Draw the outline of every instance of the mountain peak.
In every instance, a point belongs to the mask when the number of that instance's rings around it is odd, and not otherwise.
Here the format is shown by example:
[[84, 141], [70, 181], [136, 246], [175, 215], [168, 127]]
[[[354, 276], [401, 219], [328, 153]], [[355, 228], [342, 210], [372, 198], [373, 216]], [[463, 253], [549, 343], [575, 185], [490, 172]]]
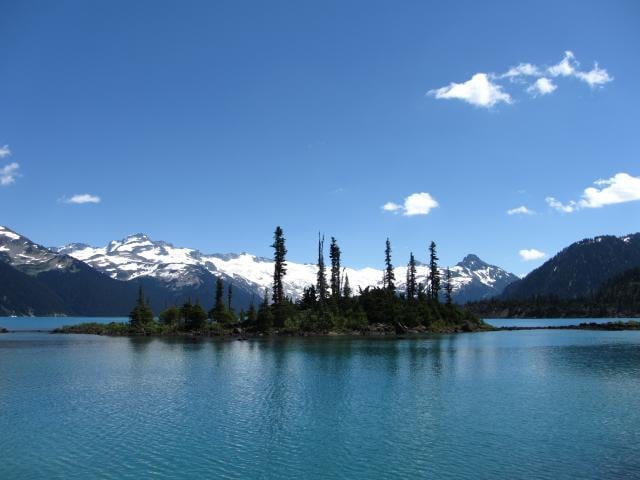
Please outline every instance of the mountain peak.
[[128, 243], [138, 241], [151, 241], [151, 240], [146, 234], [140, 233], [135, 233], [137, 234], [132, 234], [125, 237], [122, 241], [124, 243]]
[[90, 246], [84, 243], [76, 242], [65, 245], [61, 247], [48, 247], [48, 249], [57, 253], [69, 254], [74, 252], [91, 248]]
[[469, 254], [464, 257], [462, 261], [457, 264], [457, 265], [474, 269], [488, 265], [487, 263], [480, 259], [477, 255], [473, 254]]
[[148, 246], [154, 244], [151, 240], [146, 234], [140, 233], [135, 233], [137, 234], [132, 234], [125, 237], [120, 240], [114, 240], [110, 242], [107, 246], [107, 252], [110, 253], [114, 252], [123, 248], [127, 250], [141, 246]]

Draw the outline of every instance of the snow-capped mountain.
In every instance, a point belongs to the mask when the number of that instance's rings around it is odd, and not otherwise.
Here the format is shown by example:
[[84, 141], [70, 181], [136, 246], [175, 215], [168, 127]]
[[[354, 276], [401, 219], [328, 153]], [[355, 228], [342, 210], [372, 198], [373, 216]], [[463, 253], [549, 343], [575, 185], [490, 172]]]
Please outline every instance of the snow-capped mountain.
[[[200, 285], [204, 275], [220, 276], [245, 290], [254, 292], [259, 298], [265, 289], [271, 287], [274, 266], [272, 260], [245, 253], [237, 254], [206, 254], [194, 249], [178, 247], [163, 241], [155, 241], [143, 234], [136, 234], [117, 241], [113, 241], [103, 247], [95, 247], [76, 243], [54, 249], [60, 253], [65, 253], [118, 280], [131, 280], [137, 278], [151, 277], [161, 281], [174, 289]], [[459, 303], [500, 294], [506, 285], [517, 280], [516, 276], [484, 262], [474, 255], [469, 255], [451, 269], [454, 297]], [[302, 295], [304, 288], [315, 283], [317, 270], [315, 264], [287, 262], [287, 273], [285, 277], [285, 293], [296, 300]], [[382, 282], [382, 270], [371, 268], [354, 269], [345, 267], [344, 272], [348, 276], [351, 287], [356, 292], [369, 286], [380, 286]], [[404, 290], [407, 267], [403, 266], [395, 269], [398, 290]], [[419, 282], [426, 283], [428, 275], [427, 265], [417, 265], [417, 278]]]
[[499, 267], [488, 264], [473, 254], [469, 254], [460, 262], [450, 269], [453, 280], [458, 279], [459, 288], [454, 291], [454, 296], [457, 302], [462, 303], [491, 297], [500, 294], [508, 285], [520, 279], [515, 275], [510, 273]]
[[[127, 315], [137, 296], [139, 287], [143, 287], [154, 311], [158, 312], [173, 304], [180, 304], [190, 299], [200, 303], [207, 310], [213, 305], [216, 275], [228, 282], [228, 277], [222, 272], [213, 273], [203, 265], [183, 262], [176, 265], [162, 265], [159, 261], [155, 269], [148, 272], [128, 272], [127, 268], [138, 269], [141, 265], [119, 265], [106, 271], [66, 254], [71, 250], [89, 248], [85, 245], [76, 245], [67, 249], [55, 249], [47, 248], [8, 228], [0, 225], [0, 315], [6, 314], [35, 315], [122, 316]], [[239, 308], [248, 306], [255, 291], [255, 287], [247, 288], [239, 281], [233, 293], [233, 304]], [[123, 254], [128, 247], [134, 248], [135, 239], [126, 245], [109, 245]], [[118, 257], [112, 255], [109, 260], [117, 263]]]
[[[138, 282], [122, 282], [115, 280], [73, 257], [53, 251], [5, 227], [0, 226], [0, 315], [67, 315], [90, 316], [100, 315], [119, 316], [126, 315], [137, 295]], [[174, 299], [174, 293], [163, 287], [155, 288], [155, 280], [150, 279], [145, 281], [145, 288], [153, 292], [157, 308]]]
[[64, 269], [71, 268], [76, 261], [72, 258], [68, 256], [59, 254], [33, 242], [27, 238], [3, 226], [0, 226], [0, 260], [26, 273], [35, 274], [57, 269]]

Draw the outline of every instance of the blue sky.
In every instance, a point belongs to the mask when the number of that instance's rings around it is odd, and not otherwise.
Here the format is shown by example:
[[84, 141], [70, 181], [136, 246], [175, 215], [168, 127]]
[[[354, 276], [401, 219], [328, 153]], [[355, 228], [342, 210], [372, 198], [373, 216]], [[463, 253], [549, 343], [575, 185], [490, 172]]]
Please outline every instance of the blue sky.
[[[385, 237], [391, 237], [395, 264], [405, 263], [411, 250], [424, 260], [429, 240], [437, 241], [443, 263], [453, 264], [470, 252], [521, 275], [543, 262], [534, 251], [550, 254], [579, 239], [600, 234], [623, 234], [640, 230], [640, 135], [638, 129], [640, 62], [635, 51], [640, 43], [640, 3], [634, 1], [566, 2], [330, 2], [157, 2], [7, 1], [0, 16], [0, 106], [0, 222], [46, 246], [78, 241], [99, 245], [135, 232], [210, 252], [247, 251], [268, 257], [274, 225], [283, 225], [292, 261], [313, 261], [317, 231], [339, 238], [345, 262], [353, 266], [382, 264]], [[522, 205], [535, 213], [506, 214]]]

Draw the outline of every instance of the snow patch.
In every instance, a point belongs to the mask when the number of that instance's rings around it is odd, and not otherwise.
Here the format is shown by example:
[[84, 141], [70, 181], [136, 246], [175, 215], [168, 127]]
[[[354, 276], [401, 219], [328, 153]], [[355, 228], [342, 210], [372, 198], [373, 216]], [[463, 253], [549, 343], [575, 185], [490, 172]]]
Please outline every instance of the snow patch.
[[13, 240], [18, 240], [21, 238], [20, 235], [18, 235], [12, 232], [7, 230], [3, 227], [0, 227], [0, 235], [6, 236], [7, 237]]

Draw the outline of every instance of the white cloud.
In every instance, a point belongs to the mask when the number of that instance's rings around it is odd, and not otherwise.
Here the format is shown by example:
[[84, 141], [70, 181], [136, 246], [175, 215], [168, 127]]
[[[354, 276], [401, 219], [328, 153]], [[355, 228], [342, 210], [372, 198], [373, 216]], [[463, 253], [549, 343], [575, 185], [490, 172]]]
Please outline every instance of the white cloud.
[[8, 145], [3, 145], [5, 146], [0, 147], [0, 159], [11, 155], [11, 151]]
[[519, 251], [519, 254], [523, 261], [530, 261], [537, 260], [543, 258], [547, 256], [547, 254], [536, 249], [523, 249]]
[[19, 163], [14, 162], [0, 168], [0, 186], [7, 186], [13, 184], [15, 180], [19, 175], [18, 171], [19, 169]]
[[507, 210], [507, 214], [510, 215], [532, 215], [536, 213], [532, 210], [523, 205], [523, 206], [518, 207]]
[[588, 84], [592, 87], [600, 86], [606, 83], [613, 81], [613, 77], [609, 75], [606, 69], [600, 69], [597, 62], [596, 62], [593, 69], [588, 72], [576, 72], [576, 77], [582, 80]]
[[382, 207], [383, 211], [395, 213], [401, 213], [405, 216], [425, 215], [429, 214], [431, 210], [439, 206], [438, 202], [428, 193], [424, 192], [412, 194], [405, 198], [403, 205], [392, 202], [388, 202]]
[[595, 181], [594, 184], [602, 188], [589, 187], [585, 189], [580, 202], [580, 206], [586, 208], [599, 208], [608, 205], [640, 200], [640, 177], [634, 177], [626, 173], [619, 173], [608, 179]]
[[404, 208], [400, 205], [393, 202], [388, 202], [381, 208], [385, 211], [391, 212], [395, 212]]
[[404, 204], [404, 215], [408, 216], [419, 215], [427, 215], [434, 208], [438, 207], [438, 202], [428, 193], [423, 192], [419, 193], [415, 193], [406, 198]]
[[503, 102], [508, 104], [512, 102], [511, 96], [503, 91], [501, 86], [492, 82], [486, 73], [477, 73], [469, 80], [463, 83], [452, 83], [446, 87], [430, 90], [427, 94], [433, 96], [437, 99], [458, 99], [479, 107], [490, 108], [498, 103]]
[[546, 95], [551, 93], [557, 89], [557, 86], [549, 79], [545, 77], [541, 77], [536, 80], [532, 85], [528, 87], [527, 91], [535, 96], [536, 95]]
[[[13, 184], [18, 176], [19, 164], [15, 162], [13, 162], [4, 166], [0, 167], [0, 186], [7, 186]], [[0, 146], [0, 159], [11, 156], [11, 151], [8, 145]]]
[[427, 95], [439, 99], [457, 99], [482, 108], [490, 108], [499, 103], [513, 104], [513, 95], [505, 89], [504, 82], [508, 88], [522, 88], [524, 84], [529, 83], [526, 77], [539, 77], [525, 89], [535, 97], [550, 94], [558, 88], [556, 83], [551, 79], [570, 78], [576, 78], [592, 87], [601, 86], [614, 80], [612, 76], [596, 62], [593, 69], [589, 71], [580, 71], [579, 64], [572, 51], [565, 51], [564, 56], [560, 62], [550, 66], [540, 66], [530, 63], [520, 63], [502, 74], [490, 73], [477, 73], [464, 83], [451, 83], [447, 86], [427, 91]]
[[606, 69], [601, 69], [596, 61], [593, 69], [587, 72], [581, 71], [578, 69], [579, 63], [571, 51], [567, 51], [562, 61], [557, 64], [552, 66], [547, 69], [547, 73], [554, 77], [562, 76], [566, 77], [573, 76], [585, 82], [592, 87], [600, 86], [613, 81], [613, 77], [609, 75]]
[[640, 177], [634, 177], [626, 173], [618, 173], [608, 179], [598, 180], [594, 182], [595, 187], [589, 187], [584, 189], [581, 200], [577, 201], [572, 200], [566, 204], [561, 203], [553, 197], [547, 197], [546, 200], [549, 205], [559, 211], [566, 213], [572, 213], [583, 208], [600, 208], [604, 206], [635, 201], [640, 201]]
[[551, 207], [563, 213], [571, 213], [577, 210], [578, 206], [575, 201], [571, 201], [567, 204], [564, 204], [553, 197], [546, 197], [545, 202]]
[[89, 194], [76, 194], [69, 198], [64, 200], [64, 203], [73, 204], [101, 203], [101, 198], [97, 196]]
[[500, 76], [500, 78], [513, 78], [521, 76], [539, 76], [540, 74], [538, 67], [529, 63], [520, 63], [518, 66], [512, 67], [505, 73]]
[[555, 77], [561, 76], [566, 77], [571, 76], [575, 73], [577, 68], [579, 64], [575, 59], [574, 54], [570, 51], [565, 51], [565, 55], [563, 59], [558, 63], [552, 66], [547, 69], [547, 73], [552, 76]]

